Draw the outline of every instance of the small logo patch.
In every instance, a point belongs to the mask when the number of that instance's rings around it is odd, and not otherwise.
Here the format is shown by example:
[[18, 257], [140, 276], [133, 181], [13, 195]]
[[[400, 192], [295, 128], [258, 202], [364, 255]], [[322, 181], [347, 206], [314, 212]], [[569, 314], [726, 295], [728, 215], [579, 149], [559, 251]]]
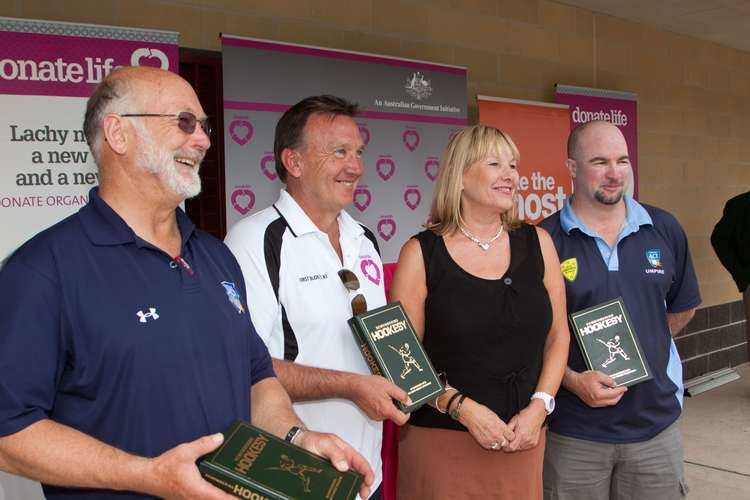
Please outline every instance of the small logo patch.
[[159, 319], [159, 316], [155, 307], [149, 307], [149, 312], [145, 313], [140, 309], [136, 314], [139, 319], [139, 323], [147, 323], [149, 318], [153, 320]]
[[568, 281], [573, 282], [577, 277], [578, 269], [577, 258], [573, 257], [565, 260], [560, 264], [562, 274]]
[[650, 265], [654, 268], [662, 268], [661, 258], [661, 254], [660, 249], [650, 249], [645, 252], [646, 258]]
[[246, 311], [245, 310], [241, 302], [241, 297], [239, 293], [236, 288], [236, 286], [233, 282], [222, 281], [221, 284], [224, 288], [226, 292], [229, 301], [235, 308], [240, 315]]

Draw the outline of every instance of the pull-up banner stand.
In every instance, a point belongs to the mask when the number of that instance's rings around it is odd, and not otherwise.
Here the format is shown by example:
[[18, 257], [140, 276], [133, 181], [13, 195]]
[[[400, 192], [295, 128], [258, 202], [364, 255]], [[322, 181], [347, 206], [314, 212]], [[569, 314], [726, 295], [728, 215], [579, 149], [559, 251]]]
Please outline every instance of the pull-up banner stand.
[[478, 95], [477, 99], [480, 123], [497, 127], [510, 135], [520, 152], [518, 208], [519, 217], [529, 223], [536, 223], [562, 208], [566, 198], [571, 192], [571, 182], [569, 172], [565, 165], [567, 138], [570, 130], [567, 105], [492, 97]]
[[356, 191], [353, 206], [346, 208], [352, 216], [372, 229], [378, 236], [383, 262], [395, 262], [402, 244], [426, 222], [433, 187], [442, 152], [451, 134], [466, 125], [466, 68], [382, 56], [239, 37], [222, 34], [226, 165], [227, 228], [243, 217], [275, 203], [282, 184], [277, 178], [273, 154], [273, 142], [275, 125], [283, 112], [300, 100], [311, 95], [332, 94], [360, 104], [362, 111], [356, 120], [365, 145], [365, 172]]
[[23, 242], [38, 232], [76, 211], [87, 202], [89, 189], [98, 182], [98, 174], [84, 137], [82, 127], [86, 102], [94, 87], [114, 68], [130, 65], [154, 66], [178, 72], [178, 33], [125, 28], [5, 18], [0, 18], [0, 149], [4, 153], [0, 173], [0, 225], [3, 229], [3, 237], [0, 241], [0, 260], [4, 259]]
[[637, 94], [630, 92], [581, 87], [556, 84], [556, 102], [568, 105], [570, 110], [570, 122], [571, 130], [584, 123], [595, 120], [601, 120], [609, 122], [617, 126], [623, 134], [626, 140], [633, 176], [629, 183], [628, 193], [637, 199], [638, 195], [638, 183], [637, 110]]

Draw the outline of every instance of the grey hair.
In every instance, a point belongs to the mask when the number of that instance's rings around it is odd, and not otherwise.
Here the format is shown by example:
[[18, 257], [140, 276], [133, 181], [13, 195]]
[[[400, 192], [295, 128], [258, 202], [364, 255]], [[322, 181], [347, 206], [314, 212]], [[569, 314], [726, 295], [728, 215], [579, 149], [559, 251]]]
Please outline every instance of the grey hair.
[[130, 103], [129, 95], [131, 90], [127, 78], [120, 77], [120, 70], [115, 70], [108, 75], [96, 88], [88, 100], [83, 125], [83, 130], [85, 138], [94, 158], [95, 162], [99, 165], [100, 151], [103, 138], [102, 129], [104, 116], [110, 113], [125, 113]]

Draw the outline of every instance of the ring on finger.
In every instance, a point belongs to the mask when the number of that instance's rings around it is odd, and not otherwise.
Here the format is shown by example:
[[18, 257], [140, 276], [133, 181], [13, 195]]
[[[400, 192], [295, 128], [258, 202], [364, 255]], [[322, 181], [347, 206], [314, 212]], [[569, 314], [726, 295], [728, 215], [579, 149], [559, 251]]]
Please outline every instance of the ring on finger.
[[501, 446], [498, 442], [494, 442], [493, 444], [492, 442], [491, 448], [492, 450], [496, 450], [500, 448]]

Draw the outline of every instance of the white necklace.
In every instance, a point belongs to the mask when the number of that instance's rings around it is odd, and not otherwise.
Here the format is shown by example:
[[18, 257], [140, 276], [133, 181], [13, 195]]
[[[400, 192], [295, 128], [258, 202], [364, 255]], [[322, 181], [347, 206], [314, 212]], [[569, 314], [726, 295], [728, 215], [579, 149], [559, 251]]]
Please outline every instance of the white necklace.
[[484, 251], [488, 251], [491, 246], [491, 244], [501, 237], [504, 229], [503, 225], [501, 224], [500, 228], [496, 235], [489, 240], [485, 242], [482, 241], [470, 233], [470, 232], [460, 225], [458, 226], [463, 235], [476, 244]]

